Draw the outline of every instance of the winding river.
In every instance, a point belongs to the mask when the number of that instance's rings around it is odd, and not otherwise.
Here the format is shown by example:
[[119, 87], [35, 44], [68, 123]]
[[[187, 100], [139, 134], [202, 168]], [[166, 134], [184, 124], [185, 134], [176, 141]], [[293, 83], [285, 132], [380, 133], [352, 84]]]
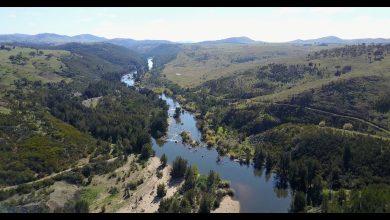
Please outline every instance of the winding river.
[[[213, 148], [209, 148], [205, 147], [205, 143], [201, 140], [201, 133], [196, 125], [196, 120], [193, 114], [184, 110], [180, 116], [180, 120], [175, 120], [173, 116], [175, 108], [181, 105], [170, 97], [163, 94], [159, 97], [169, 105], [168, 116], [169, 114], [169, 124], [166, 141], [163, 143], [158, 143], [153, 139], [153, 148], [159, 158], [162, 154], [166, 154], [170, 164], [178, 156], [180, 156], [188, 161], [190, 165], [197, 165], [201, 174], [208, 174], [210, 170], [216, 171], [224, 179], [230, 181], [232, 187], [235, 193], [233, 199], [239, 201], [241, 207], [240, 212], [250, 213], [259, 212], [287, 212], [290, 204], [291, 196], [290, 191], [275, 189], [275, 175], [272, 173], [266, 174], [265, 170], [256, 170], [252, 165], [241, 165], [227, 157], [219, 157], [222, 159], [217, 162], [218, 152]], [[180, 134], [183, 130], [190, 132], [193, 139], [201, 142], [200, 147], [192, 148], [187, 145], [182, 144]], [[151, 65], [149, 65], [149, 70], [153, 67], [152, 59], [150, 59]], [[134, 85], [134, 79], [132, 83], [130, 86]], [[126, 79], [122, 82], [127, 83]]]

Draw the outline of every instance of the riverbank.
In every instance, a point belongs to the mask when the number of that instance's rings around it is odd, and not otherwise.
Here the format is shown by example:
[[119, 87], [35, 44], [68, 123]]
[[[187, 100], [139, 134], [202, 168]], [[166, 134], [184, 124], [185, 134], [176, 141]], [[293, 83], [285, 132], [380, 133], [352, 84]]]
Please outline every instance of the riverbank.
[[219, 207], [211, 212], [212, 213], [239, 213], [241, 208], [240, 205], [239, 201], [233, 200], [232, 197], [228, 196], [225, 196], [222, 200]]
[[172, 196], [178, 189], [183, 182], [171, 182], [170, 170], [173, 168], [169, 165], [162, 170], [162, 176], [160, 180], [156, 174], [160, 166], [160, 159], [157, 157], [150, 158], [148, 166], [145, 168], [145, 172], [153, 174], [134, 192], [131, 197], [134, 199], [129, 199], [129, 201], [125, 201], [125, 205], [116, 211], [118, 213], [153, 213], [157, 211], [159, 207], [160, 200], [157, 196], [157, 185], [164, 183], [167, 188], [167, 192], [166, 197]]

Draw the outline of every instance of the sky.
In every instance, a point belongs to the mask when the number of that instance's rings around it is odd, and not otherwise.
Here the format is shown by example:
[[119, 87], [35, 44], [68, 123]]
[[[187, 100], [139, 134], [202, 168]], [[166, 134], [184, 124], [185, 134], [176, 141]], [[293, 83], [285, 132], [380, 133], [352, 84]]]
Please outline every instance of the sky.
[[365, 38], [390, 38], [390, 8], [376, 8], [372, 7], [364, 8], [279, 8], [268, 7], [264, 8], [213, 8], [183, 8], [177, 7], [167, 8], [163, 7], [149, 8], [138, 7], [134, 8], [97, 7], [85, 8], [60, 7], [54, 8], [10, 8], [2, 7], [0, 11], [0, 34], [12, 34], [17, 33], [26, 34], [53, 33], [65, 35], [91, 34], [108, 38], [130, 38], [138, 40], [152, 39], [185, 42], [194, 42], [232, 37], [246, 36], [255, 40], [270, 42], [284, 42], [299, 39], [310, 39], [328, 36], [336, 36], [344, 39]]

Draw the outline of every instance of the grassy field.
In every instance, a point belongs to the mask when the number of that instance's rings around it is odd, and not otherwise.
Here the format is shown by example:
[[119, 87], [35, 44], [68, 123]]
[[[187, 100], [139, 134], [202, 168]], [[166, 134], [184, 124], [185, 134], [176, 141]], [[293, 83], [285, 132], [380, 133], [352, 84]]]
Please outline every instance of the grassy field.
[[295, 62], [301, 60], [305, 57], [307, 53], [326, 48], [318, 46], [296, 46], [285, 44], [260, 44], [244, 45], [222, 44], [220, 45], [186, 45], [174, 60], [165, 65], [162, 75], [173, 82], [184, 87], [194, 87], [204, 82], [209, 80], [241, 73], [263, 64], [275, 62]]
[[307, 82], [303, 82], [289, 89], [284, 90], [280, 92], [258, 97], [253, 98], [254, 101], [282, 101], [287, 99], [294, 95], [301, 93], [308, 90], [321, 88], [321, 86], [333, 82], [350, 79], [358, 77], [374, 76], [378, 76], [383, 77], [386, 81], [389, 80], [390, 82], [390, 61], [388, 57], [386, 57], [381, 61], [376, 61], [371, 63], [363, 56], [355, 58], [345, 58], [341, 59], [337, 58], [332, 58], [310, 61], [316, 63], [320, 63], [322, 67], [326, 67], [330, 70], [331, 69], [336, 70], [335, 66], [340, 66], [351, 65], [352, 71], [346, 74], [344, 74], [338, 77], [331, 77]]
[[84, 100], [82, 102], [83, 105], [90, 108], [96, 108], [96, 107], [98, 103], [100, 98], [101, 100], [102, 96], [99, 97], [97, 97]]
[[[63, 68], [66, 68], [60, 59], [63, 56], [69, 55], [70, 53], [66, 51], [54, 50], [38, 50], [43, 52], [43, 54], [37, 53], [37, 50], [28, 48], [20, 48], [16, 47], [16, 48], [9, 51], [5, 50], [0, 50], [0, 88], [5, 89], [12, 88], [13, 81], [18, 79], [25, 78], [32, 81], [53, 82], [58, 82], [65, 79], [65, 78], [55, 73], [61, 72]], [[21, 63], [14, 63], [10, 60], [10, 56], [17, 56], [19, 53], [25, 60]], [[31, 55], [32, 51], [36, 55]]]

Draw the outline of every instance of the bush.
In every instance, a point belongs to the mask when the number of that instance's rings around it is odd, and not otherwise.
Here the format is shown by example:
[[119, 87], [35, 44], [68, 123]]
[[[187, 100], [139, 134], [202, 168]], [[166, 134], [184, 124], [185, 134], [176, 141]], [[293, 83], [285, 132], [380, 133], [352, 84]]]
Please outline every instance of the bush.
[[163, 173], [160, 171], [158, 172], [157, 173], [157, 178], [161, 179], [163, 177]]
[[116, 195], [115, 194], [119, 193], [119, 191], [117, 187], [112, 187], [109, 189], [109, 193], [112, 195]]
[[59, 177], [62, 180], [66, 181], [67, 183], [79, 185], [80, 184], [83, 182], [84, 176], [79, 172], [70, 171], [70, 172], [64, 174]]
[[16, 189], [16, 192], [19, 194], [23, 194], [30, 193], [32, 189], [32, 185], [28, 184], [23, 184], [19, 185]]
[[88, 213], [89, 211], [89, 205], [87, 201], [83, 200], [80, 200], [76, 202], [75, 207], [75, 212], [78, 213]]
[[346, 130], [353, 130], [353, 125], [350, 123], [346, 123], [343, 125], [343, 129]]
[[157, 197], [162, 198], [166, 195], [166, 191], [167, 192], [165, 188], [165, 184], [163, 182], [161, 185], [160, 183], [157, 187]]
[[128, 183], [127, 188], [131, 190], [136, 190], [138, 185], [137, 184], [135, 181], [132, 181]]

